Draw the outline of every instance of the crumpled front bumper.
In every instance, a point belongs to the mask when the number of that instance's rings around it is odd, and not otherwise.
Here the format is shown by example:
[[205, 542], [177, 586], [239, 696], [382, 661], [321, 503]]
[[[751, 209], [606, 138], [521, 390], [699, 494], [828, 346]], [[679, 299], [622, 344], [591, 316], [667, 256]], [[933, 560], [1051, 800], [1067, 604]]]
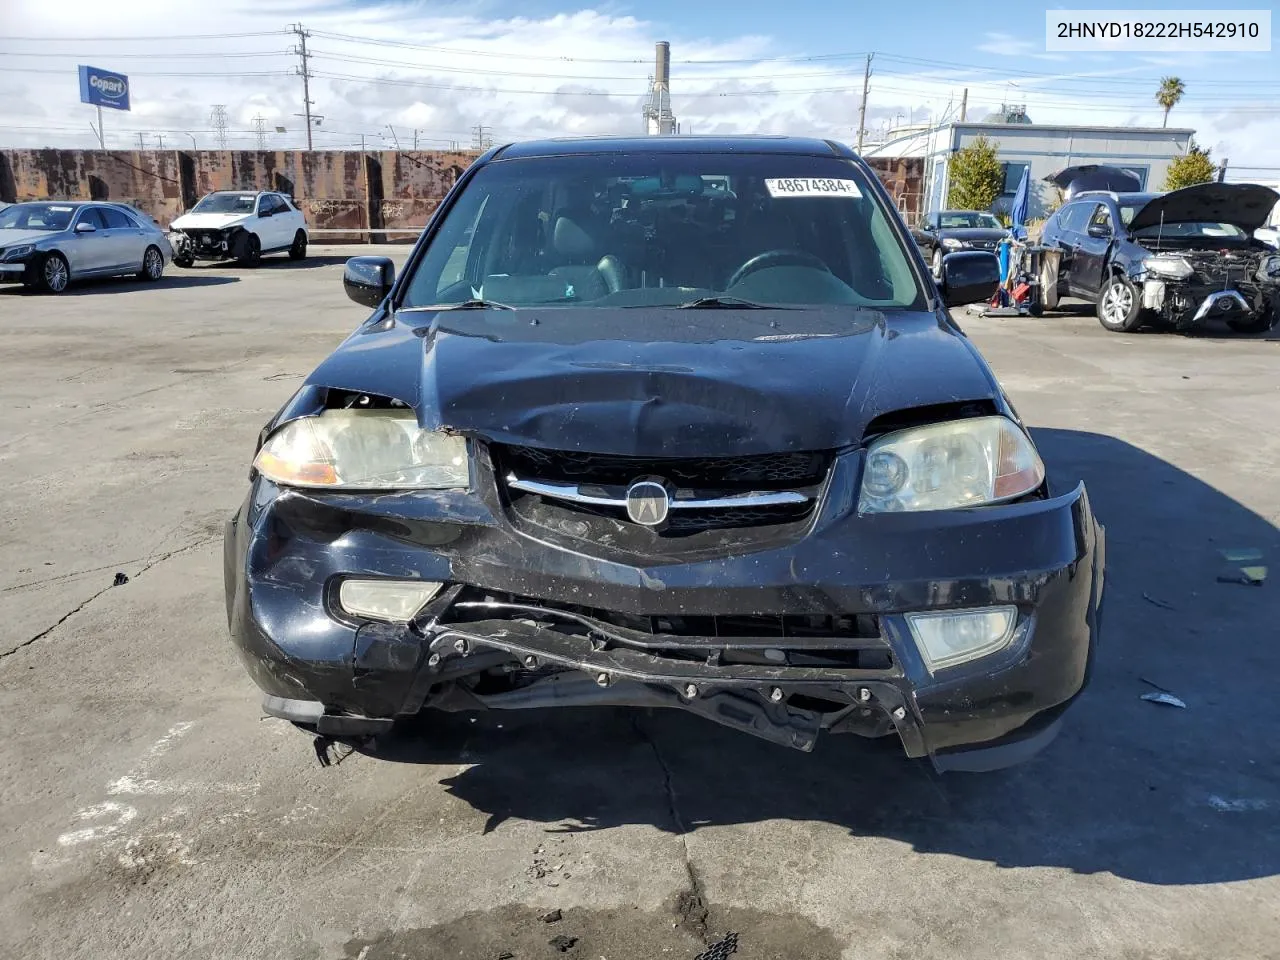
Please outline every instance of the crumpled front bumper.
[[[1061, 714], [1086, 683], [1100, 621], [1105, 545], [1083, 486], [1052, 499], [944, 513], [858, 517], [848, 494], [855, 478], [836, 476], [812, 529], [796, 542], [752, 552], [684, 562], [635, 565], [562, 548], [511, 530], [496, 507], [471, 494], [444, 492], [409, 495], [311, 495], [255, 480], [246, 503], [227, 524], [224, 559], [230, 634], [270, 711], [335, 736], [378, 732], [435, 700], [457, 678], [487, 667], [562, 672], [546, 681], [573, 694], [572, 701], [678, 707], [798, 749], [810, 750], [822, 726], [800, 703], [812, 697], [849, 703], [849, 723], [884, 722], [884, 733], [898, 733], [909, 756], [930, 756], [939, 768], [984, 769], [1022, 760], [1051, 741]], [[518, 611], [498, 608], [492, 618], [450, 623], [449, 609], [460, 591], [476, 589], [633, 614], [693, 615], [854, 613], [874, 616], [892, 664], [871, 670], [719, 663], [715, 656], [686, 660], [630, 642], [523, 623]], [[995, 655], [932, 675], [914, 645], [903, 615], [910, 611], [975, 607], [1016, 604], [1021, 624], [1013, 645]], [[337, 587], [345, 576], [415, 578], [447, 584], [412, 625], [353, 622], [337, 605]]]
[[1280, 300], [1280, 283], [1248, 283], [1229, 286], [1177, 280], [1147, 274], [1141, 283], [1142, 308], [1157, 313], [1167, 322], [1179, 329], [1191, 329], [1212, 320], [1242, 321], [1271, 314]]

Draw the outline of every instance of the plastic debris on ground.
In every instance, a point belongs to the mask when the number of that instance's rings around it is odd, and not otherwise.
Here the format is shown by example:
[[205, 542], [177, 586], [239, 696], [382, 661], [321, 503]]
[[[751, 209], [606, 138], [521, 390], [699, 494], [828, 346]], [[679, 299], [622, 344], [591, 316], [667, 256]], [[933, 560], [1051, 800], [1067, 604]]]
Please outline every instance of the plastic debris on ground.
[[130, 581], [128, 575], [123, 572], [117, 572], [114, 577], [113, 584], [115, 586], [121, 586], [126, 584]]
[[738, 934], [734, 932], [729, 932], [722, 939], [711, 945], [703, 952], [697, 955], [693, 960], [725, 960], [737, 951], [738, 943]]
[[559, 909], [555, 909], [539, 916], [540, 921], [549, 924], [559, 922], [562, 918], [562, 911]]
[[1262, 552], [1255, 548], [1227, 548], [1218, 550], [1223, 559], [1234, 566], [1217, 577], [1217, 582], [1262, 586], [1267, 574], [1267, 566], [1250, 562], [1264, 559]]
[[549, 940], [549, 945], [553, 947], [560, 952], [565, 953], [572, 949], [578, 941], [577, 937], [559, 935]]
[[1149, 692], [1141, 695], [1140, 699], [1147, 701], [1184, 709], [1188, 706], [1179, 697], [1167, 692]]

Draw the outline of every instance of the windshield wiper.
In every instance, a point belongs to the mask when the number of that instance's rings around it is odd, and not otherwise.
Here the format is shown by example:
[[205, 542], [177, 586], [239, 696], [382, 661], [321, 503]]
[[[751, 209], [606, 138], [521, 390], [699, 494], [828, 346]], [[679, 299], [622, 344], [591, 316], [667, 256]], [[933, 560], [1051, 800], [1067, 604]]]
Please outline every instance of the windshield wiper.
[[771, 304], [762, 304], [732, 296], [706, 296], [675, 305], [675, 309], [791, 309]]
[[512, 310], [517, 308], [506, 304], [494, 301], [475, 298], [456, 303], [448, 303], [400, 308], [400, 313], [487, 309]]

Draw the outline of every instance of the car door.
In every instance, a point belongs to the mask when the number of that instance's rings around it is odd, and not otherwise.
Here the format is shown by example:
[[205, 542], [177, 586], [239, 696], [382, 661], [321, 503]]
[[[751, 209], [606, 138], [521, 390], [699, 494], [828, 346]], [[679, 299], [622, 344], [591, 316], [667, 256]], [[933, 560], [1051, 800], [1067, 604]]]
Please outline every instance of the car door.
[[106, 240], [106, 224], [96, 206], [82, 206], [77, 212], [66, 238], [59, 243], [60, 250], [66, 256], [72, 277], [96, 272], [104, 269], [107, 261]]
[[1101, 287], [1108, 252], [1114, 238], [1114, 218], [1107, 202], [1097, 202], [1088, 213], [1084, 229], [1079, 234], [1077, 247], [1074, 251], [1070, 280], [1071, 289], [1075, 295], [1091, 299], [1096, 297]]
[[142, 231], [132, 219], [121, 210], [108, 206], [97, 207], [97, 211], [107, 226], [103, 235], [104, 262], [103, 268], [128, 272], [141, 269], [145, 241]]
[[278, 215], [282, 228], [283, 244], [291, 245], [296, 234], [299, 229], [305, 229], [305, 221], [302, 213], [287, 197], [279, 196], [281, 211]]
[[933, 238], [938, 226], [938, 213], [931, 213], [911, 232], [922, 254], [928, 255], [934, 242]]
[[282, 239], [282, 232], [288, 229], [287, 218], [282, 216], [286, 207], [275, 194], [263, 194], [259, 200], [258, 215], [260, 219], [259, 231], [264, 251], [278, 249], [287, 242]]
[[1060, 254], [1058, 271], [1059, 289], [1071, 290], [1071, 276], [1074, 254], [1079, 245], [1079, 232], [1093, 207], [1093, 203], [1073, 202], [1063, 207], [1057, 214], [1058, 227], [1053, 242]]

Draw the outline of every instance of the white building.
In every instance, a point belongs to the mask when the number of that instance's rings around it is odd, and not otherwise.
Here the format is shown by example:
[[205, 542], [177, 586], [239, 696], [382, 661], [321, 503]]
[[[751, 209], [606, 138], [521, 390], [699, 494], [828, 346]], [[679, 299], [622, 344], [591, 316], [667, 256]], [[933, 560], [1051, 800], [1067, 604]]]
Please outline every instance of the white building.
[[1104, 164], [1132, 171], [1147, 190], [1162, 190], [1171, 159], [1188, 151], [1194, 131], [1187, 128], [1159, 128], [1057, 125], [1022, 122], [951, 122], [920, 131], [904, 131], [903, 135], [865, 149], [864, 157], [921, 157], [924, 162], [924, 211], [945, 210], [949, 181], [949, 157], [981, 136], [997, 144], [997, 154], [1005, 169], [1004, 191], [993, 208], [1007, 211], [1025, 167], [1030, 167], [1029, 219], [1043, 216], [1057, 198], [1056, 188], [1043, 179], [1066, 167], [1087, 164]]

